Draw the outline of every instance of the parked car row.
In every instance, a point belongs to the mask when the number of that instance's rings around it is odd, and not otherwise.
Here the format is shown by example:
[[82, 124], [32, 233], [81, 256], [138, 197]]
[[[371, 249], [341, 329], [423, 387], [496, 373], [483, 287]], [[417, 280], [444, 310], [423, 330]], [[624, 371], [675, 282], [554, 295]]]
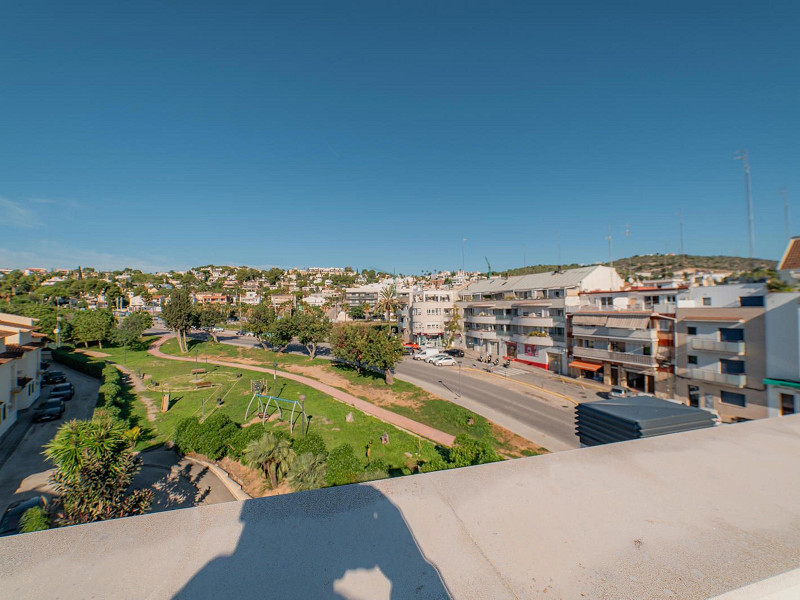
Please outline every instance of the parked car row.
[[426, 348], [412, 355], [412, 359], [417, 360], [423, 360], [423, 361], [436, 366], [453, 366], [458, 363], [453, 356], [459, 356], [458, 351], [463, 357], [463, 352], [457, 349], [443, 350], [436, 348]]
[[49, 384], [55, 386], [50, 390], [48, 395], [40, 405], [34, 409], [33, 416], [33, 421], [38, 422], [55, 420], [61, 418], [66, 409], [65, 402], [70, 400], [74, 397], [75, 391], [74, 385], [68, 381], [64, 373], [56, 370], [51, 370], [44, 373], [42, 379], [42, 384]]

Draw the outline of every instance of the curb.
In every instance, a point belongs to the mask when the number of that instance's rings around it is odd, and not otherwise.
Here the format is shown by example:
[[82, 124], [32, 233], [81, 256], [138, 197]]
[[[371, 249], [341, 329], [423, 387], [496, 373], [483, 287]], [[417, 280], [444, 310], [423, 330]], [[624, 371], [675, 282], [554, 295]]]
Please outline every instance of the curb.
[[187, 456], [184, 456], [185, 459], [209, 469], [223, 484], [234, 497], [238, 501], [253, 499], [252, 497], [243, 490], [240, 485], [233, 480], [228, 473], [217, 465], [203, 460]]

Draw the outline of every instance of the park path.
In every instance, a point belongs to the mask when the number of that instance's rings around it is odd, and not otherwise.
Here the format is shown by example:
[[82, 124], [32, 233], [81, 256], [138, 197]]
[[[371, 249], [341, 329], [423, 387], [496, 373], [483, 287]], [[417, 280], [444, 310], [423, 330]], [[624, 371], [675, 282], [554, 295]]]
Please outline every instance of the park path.
[[151, 399], [144, 395], [147, 390], [142, 380], [131, 370], [119, 364], [115, 364], [115, 367], [124, 374], [133, 385], [134, 390], [137, 394], [137, 398], [143, 403], [146, 408], [146, 417], [148, 421], [155, 422], [156, 419], [157, 409], [155, 405]]
[[[418, 422], [375, 405], [343, 391], [314, 379], [285, 371], [276, 371], [280, 376], [303, 384], [329, 395], [342, 402], [352, 406], [362, 412], [398, 428], [445, 446], [452, 446], [454, 442], [454, 436], [424, 424]], [[160, 346], [174, 335], [167, 335], [158, 339], [148, 350], [150, 354], [159, 358], [189, 362], [194, 362], [194, 358], [173, 356], [161, 352]], [[208, 360], [210, 364], [272, 374], [273, 370], [267, 368], [244, 364], [232, 361]]]

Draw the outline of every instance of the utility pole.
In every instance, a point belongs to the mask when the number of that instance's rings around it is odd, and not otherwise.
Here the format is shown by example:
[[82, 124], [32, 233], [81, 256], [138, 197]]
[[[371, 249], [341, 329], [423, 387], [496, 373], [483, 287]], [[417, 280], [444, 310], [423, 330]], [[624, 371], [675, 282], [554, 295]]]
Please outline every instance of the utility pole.
[[791, 238], [790, 214], [789, 209], [788, 193], [786, 188], [781, 188], [780, 192], [783, 198], [784, 209], [785, 231], [786, 241], [788, 242]]
[[753, 259], [754, 253], [754, 221], [751, 188], [750, 170], [747, 152], [746, 150], [741, 150], [734, 158], [742, 161], [745, 175], [746, 197], [747, 205], [748, 227], [749, 240], [748, 257]]

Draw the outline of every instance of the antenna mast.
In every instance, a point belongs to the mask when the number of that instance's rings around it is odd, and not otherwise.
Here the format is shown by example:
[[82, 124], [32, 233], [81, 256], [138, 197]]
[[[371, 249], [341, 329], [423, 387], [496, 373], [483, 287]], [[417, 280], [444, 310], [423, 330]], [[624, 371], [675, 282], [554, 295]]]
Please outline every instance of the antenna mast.
[[751, 185], [750, 170], [747, 152], [746, 150], [742, 150], [735, 157], [736, 160], [742, 160], [745, 174], [747, 208], [748, 222], [749, 246], [749, 252], [748, 257], [753, 259], [754, 253], [754, 227], [753, 206], [751, 192]]
[[791, 239], [790, 212], [788, 197], [787, 188], [781, 188], [780, 192], [783, 198], [784, 208], [785, 234], [787, 242]]

